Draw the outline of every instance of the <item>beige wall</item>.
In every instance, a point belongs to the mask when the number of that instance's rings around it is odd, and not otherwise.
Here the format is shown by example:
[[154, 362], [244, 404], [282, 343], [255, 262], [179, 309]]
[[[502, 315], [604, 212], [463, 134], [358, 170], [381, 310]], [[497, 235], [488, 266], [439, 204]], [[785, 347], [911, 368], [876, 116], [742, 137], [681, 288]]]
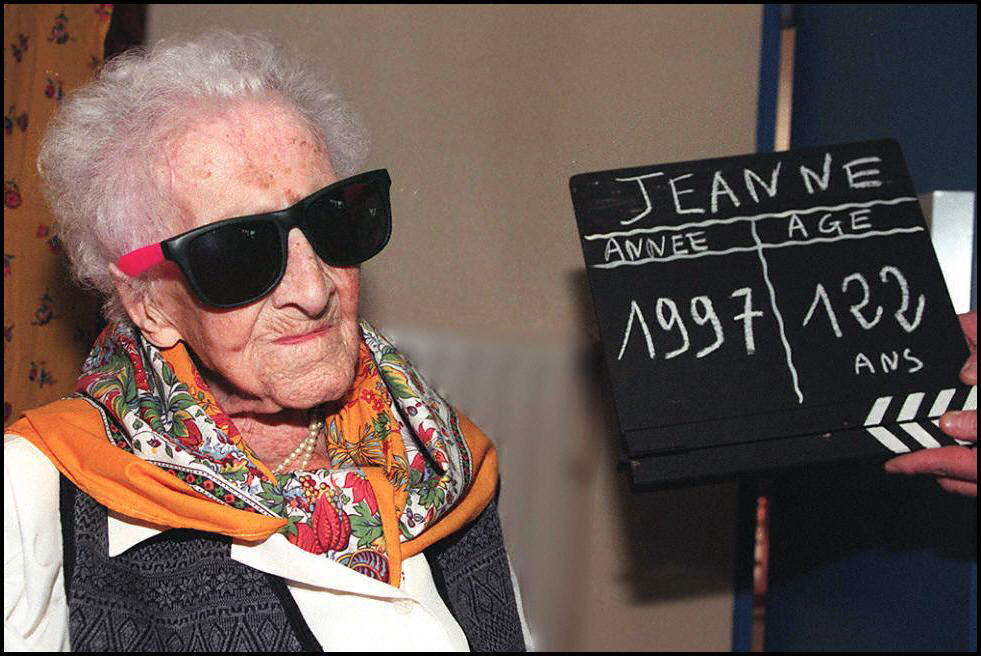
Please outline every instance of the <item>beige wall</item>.
[[[377, 322], [460, 332], [574, 340], [589, 332], [592, 320], [568, 187], [569, 176], [587, 171], [752, 152], [754, 143], [761, 5], [713, 6], [469, 6], [185, 5], [149, 5], [149, 40], [213, 27], [271, 31], [292, 41], [331, 73], [363, 113], [376, 143], [368, 167], [388, 167], [393, 177], [394, 234], [387, 251], [363, 268], [364, 315]], [[541, 631], [543, 647], [581, 649], [729, 649], [735, 487], [730, 484], [632, 496], [616, 480], [613, 454], [605, 438], [593, 441], [586, 472], [576, 484], [587, 515], [575, 544], [564, 550], [576, 563], [571, 612]]]
[[365, 268], [365, 307], [369, 317], [445, 327], [568, 335], [581, 326], [581, 301], [573, 285], [582, 263], [568, 192], [568, 177], [585, 171], [750, 152], [754, 146], [760, 6], [470, 6], [162, 5], [149, 6], [149, 39], [216, 26], [239, 29], [265, 29], [281, 35], [324, 64], [364, 113], [376, 144], [368, 166], [390, 168], [394, 182], [395, 231], [388, 250]]

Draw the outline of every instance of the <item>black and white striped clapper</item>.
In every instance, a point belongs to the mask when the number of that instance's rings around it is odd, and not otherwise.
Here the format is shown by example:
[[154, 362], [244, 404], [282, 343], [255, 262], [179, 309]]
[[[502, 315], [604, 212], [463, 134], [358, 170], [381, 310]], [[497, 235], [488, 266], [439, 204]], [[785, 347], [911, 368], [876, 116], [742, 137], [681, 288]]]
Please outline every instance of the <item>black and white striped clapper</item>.
[[[945, 389], [935, 393], [916, 392], [903, 396], [884, 396], [877, 399], [872, 406], [864, 423], [867, 432], [885, 448], [897, 454], [928, 448], [957, 445], [968, 446], [976, 443], [954, 439], [942, 432], [939, 426], [939, 417], [949, 410], [977, 410], [977, 390], [976, 386]], [[927, 415], [918, 417], [928, 408]]]

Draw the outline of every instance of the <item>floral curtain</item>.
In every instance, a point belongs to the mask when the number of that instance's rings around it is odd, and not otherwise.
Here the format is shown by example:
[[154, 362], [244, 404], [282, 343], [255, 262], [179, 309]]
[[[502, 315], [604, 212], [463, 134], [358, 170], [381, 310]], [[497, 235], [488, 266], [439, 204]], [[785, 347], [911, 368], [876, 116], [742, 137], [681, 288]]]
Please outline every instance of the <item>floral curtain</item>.
[[112, 14], [112, 4], [4, 4], [4, 268], [3, 305], [4, 355], [4, 426], [17, 419], [21, 412], [59, 398], [72, 390], [83, 358], [95, 336], [98, 319], [98, 301], [93, 295], [82, 292], [71, 282], [55, 226], [40, 193], [36, 165], [39, 144], [47, 122], [65, 95], [91, 78], [102, 64], [105, 40]]

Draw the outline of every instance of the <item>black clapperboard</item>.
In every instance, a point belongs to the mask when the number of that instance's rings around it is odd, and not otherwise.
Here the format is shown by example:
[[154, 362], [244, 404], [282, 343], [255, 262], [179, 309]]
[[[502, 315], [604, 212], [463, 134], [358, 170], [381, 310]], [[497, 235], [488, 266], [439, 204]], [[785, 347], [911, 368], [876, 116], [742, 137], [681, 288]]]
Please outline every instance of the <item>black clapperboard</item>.
[[976, 388], [958, 382], [968, 352], [898, 143], [887, 140], [587, 173], [570, 178], [571, 192], [625, 453], [636, 483], [667, 483], [850, 459], [888, 457], [916, 450], [958, 444], [939, 430], [938, 417], [947, 410], [976, 408]]

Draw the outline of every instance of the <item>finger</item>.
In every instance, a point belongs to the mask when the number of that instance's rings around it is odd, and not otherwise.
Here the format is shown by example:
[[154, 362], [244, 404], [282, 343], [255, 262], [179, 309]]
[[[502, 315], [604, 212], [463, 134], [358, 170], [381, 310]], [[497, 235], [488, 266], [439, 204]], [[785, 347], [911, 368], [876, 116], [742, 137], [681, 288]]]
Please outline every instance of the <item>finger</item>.
[[962, 382], [973, 385], [977, 385], [977, 316], [976, 311], [969, 313], [963, 314], [958, 317], [966, 340], [970, 350], [970, 355], [963, 368], [960, 375]]
[[958, 318], [967, 341], [969, 345], [972, 349], [976, 349], [977, 329], [977, 315], [976, 311], [969, 312], [959, 315]]
[[917, 474], [924, 474], [973, 482], [977, 481], [977, 450], [954, 446], [947, 447], [927, 449], [895, 458], [885, 463], [884, 468], [887, 473], [898, 473], [910, 475]]
[[962, 382], [969, 385], [977, 385], [977, 352], [973, 351], [964, 365], [959, 375]]
[[948, 492], [970, 497], [977, 497], [977, 483], [946, 478], [939, 478], [937, 481], [941, 488]]
[[943, 432], [952, 437], [964, 440], [977, 441], [977, 410], [974, 411], [951, 411], [944, 414], [940, 419], [940, 427]]

